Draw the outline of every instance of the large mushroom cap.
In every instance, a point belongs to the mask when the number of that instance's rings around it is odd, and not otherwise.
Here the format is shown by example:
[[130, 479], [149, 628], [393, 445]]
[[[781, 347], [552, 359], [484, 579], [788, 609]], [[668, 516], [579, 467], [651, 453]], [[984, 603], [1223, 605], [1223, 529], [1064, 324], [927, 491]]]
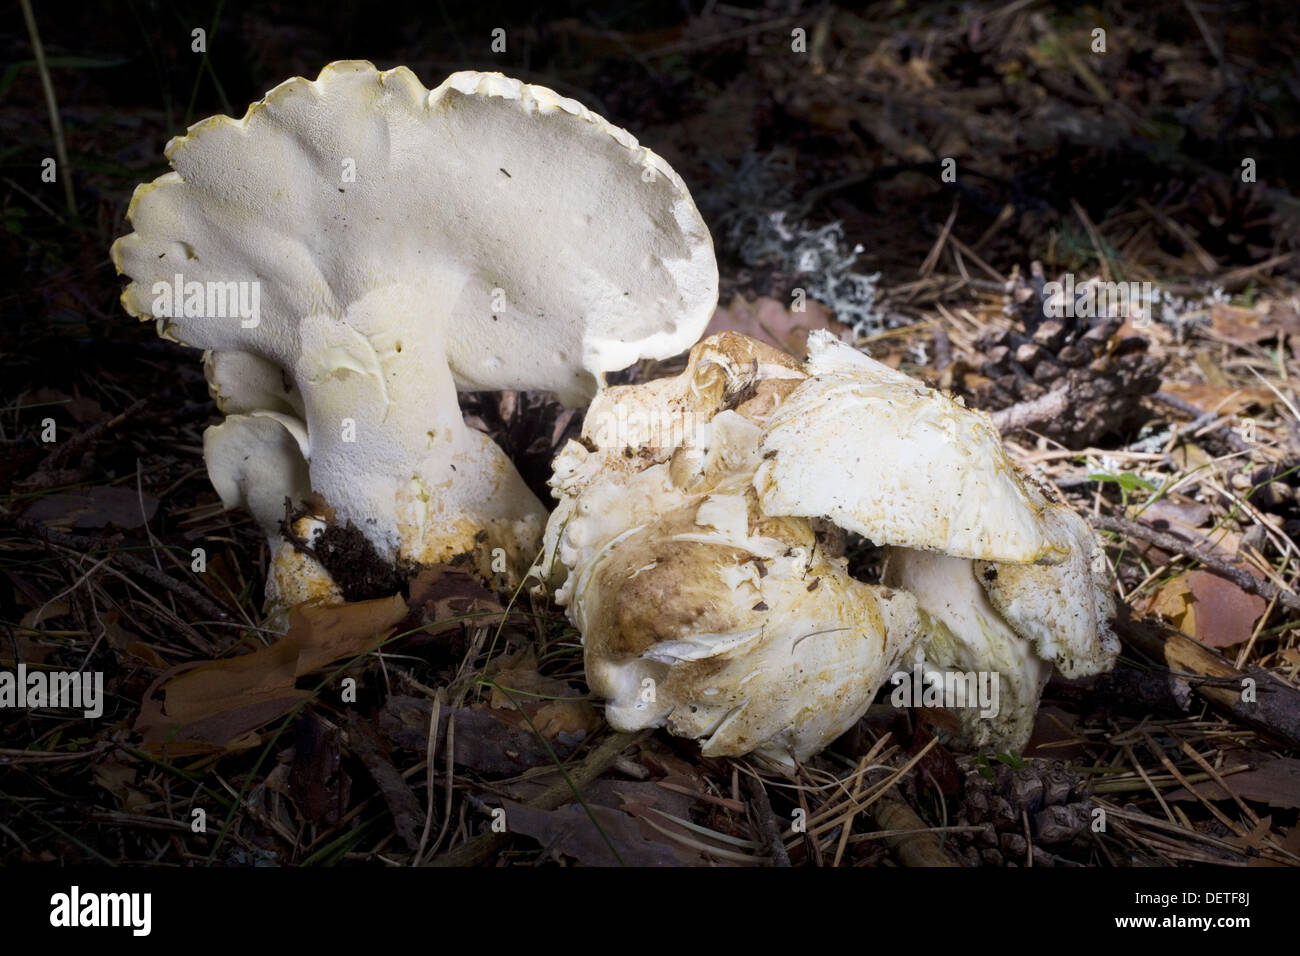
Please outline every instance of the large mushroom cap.
[[[460, 389], [547, 389], [574, 403], [590, 397], [601, 374], [645, 358], [664, 358], [688, 348], [705, 328], [716, 300], [717, 276], [710, 235], [679, 176], [657, 155], [570, 98], [493, 73], [460, 72], [429, 92], [405, 66], [381, 73], [367, 61], [342, 61], [328, 65], [314, 82], [298, 77], [278, 85], [240, 119], [212, 116], [171, 141], [165, 151], [175, 171], [137, 189], [128, 214], [136, 231], [113, 245], [114, 264], [133, 279], [122, 297], [129, 312], [158, 320], [167, 336], [208, 349], [253, 351], [291, 370], [306, 347], [332, 348], [361, 372], [376, 372], [380, 351], [399, 347], [398, 340], [375, 341], [366, 328], [342, 329], [349, 309], [380, 287], [402, 283], [446, 320], [446, 355]], [[255, 328], [202, 316], [156, 316], [154, 283], [171, 283], [178, 272], [188, 281], [260, 281], [260, 324]]]

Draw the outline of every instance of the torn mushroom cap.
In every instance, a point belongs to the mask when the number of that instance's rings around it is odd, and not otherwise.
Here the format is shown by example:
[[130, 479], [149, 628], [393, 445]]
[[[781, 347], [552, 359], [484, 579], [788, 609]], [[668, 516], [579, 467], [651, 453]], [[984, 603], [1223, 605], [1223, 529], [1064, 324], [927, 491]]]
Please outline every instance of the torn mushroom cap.
[[[590, 404], [584, 419], [582, 442], [569, 441], [555, 459], [550, 483], [558, 503], [547, 525], [545, 542], [534, 574], [551, 589], [560, 588], [572, 563], [581, 560], [575, 551], [560, 556], [562, 540], [570, 547], [622, 532], [629, 515], [654, 515], [660, 497], [669, 487], [701, 493], [709, 490], [723, 477], [744, 466], [736, 457], [752, 455], [753, 428], [744, 439], [732, 433], [761, 422], [804, 377], [799, 362], [787, 354], [739, 333], [725, 332], [694, 345], [685, 370], [677, 376], [626, 386], [604, 387]], [[667, 463], [668, 469], [645, 474], [650, 466]], [[590, 486], [595, 494], [582, 497]]]
[[822, 516], [879, 544], [931, 550], [958, 557], [1021, 562], [1058, 561], [1066, 557], [1064, 543], [1053, 542], [1040, 510], [1003, 450], [1000, 437], [986, 415], [872, 359], [821, 330], [809, 335], [808, 379], [793, 392], [775, 414], [762, 440], [764, 458], [754, 481], [767, 514]]
[[844, 559], [826, 554], [807, 519], [764, 516], [752, 487], [762, 423], [804, 376], [795, 359], [743, 336], [727, 332], [696, 345], [686, 371], [676, 378], [603, 390], [586, 417], [583, 444], [571, 441], [556, 459], [553, 486], [560, 501], [548, 525], [546, 559], [559, 569], [542, 577], [564, 582], [556, 596], [583, 635], [587, 677], [593, 692], [607, 699], [607, 718], [619, 729], [666, 725], [674, 734], [699, 739], [706, 755], [754, 754], [784, 769], [825, 747], [858, 719], [918, 633], [920, 622], [912, 596], [858, 582], [848, 574]]
[[[314, 559], [296, 550], [281, 534], [281, 523], [286, 517], [286, 498], [292, 506], [300, 506], [310, 492], [305, 452], [306, 434], [302, 422], [290, 416], [272, 412], [230, 415], [221, 424], [208, 427], [204, 433], [204, 456], [210, 479], [227, 510], [244, 507], [251, 513], [268, 539], [273, 564], [267, 580], [267, 604], [275, 612], [307, 600], [341, 601], [341, 594], [328, 573]], [[308, 541], [324, 526], [312, 519], [301, 519], [294, 530]]]
[[[709, 234], [679, 177], [660, 158], [571, 99], [495, 74], [457, 73], [430, 93], [405, 67], [381, 73], [367, 62], [339, 62], [328, 65], [314, 82], [297, 77], [278, 86], [238, 120], [219, 115], [196, 125], [166, 148], [175, 171], [137, 189], [128, 212], [136, 231], [113, 245], [114, 264], [132, 278], [122, 297], [130, 313], [158, 320], [160, 335], [216, 353], [253, 355], [257, 381], [244, 392], [217, 378], [221, 394], [267, 395], [276, 369], [300, 395], [310, 439], [311, 484], [343, 522], [354, 522], [382, 553], [428, 563], [499, 546], [521, 567], [534, 555], [545, 513], [498, 448], [464, 425], [454, 393], [460, 389], [550, 389], [571, 404], [588, 398], [606, 372], [645, 357], [669, 357], [696, 340], [716, 300], [716, 269]], [[257, 303], [257, 316], [217, 315], [189, 289], [250, 291], [241, 301]], [[178, 275], [184, 301], [168, 309]]]

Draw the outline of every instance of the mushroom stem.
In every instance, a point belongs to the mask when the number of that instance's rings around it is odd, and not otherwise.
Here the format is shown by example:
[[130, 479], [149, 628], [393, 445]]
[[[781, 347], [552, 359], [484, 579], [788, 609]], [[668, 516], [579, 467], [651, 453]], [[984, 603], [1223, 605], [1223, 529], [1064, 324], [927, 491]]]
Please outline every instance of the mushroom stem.
[[450, 274], [435, 281], [379, 287], [358, 300], [341, 317], [313, 316], [302, 323], [304, 347], [294, 373], [304, 396], [312, 445], [311, 484], [334, 510], [336, 523], [353, 522], [388, 560], [437, 563], [467, 552], [484, 552], [490, 565], [494, 548], [503, 550], [506, 567], [520, 574], [534, 556], [546, 512], [492, 440], [466, 426], [459, 410], [454, 376], [447, 359], [447, 309], [457, 299], [462, 283]]
[[1016, 633], [991, 604], [970, 560], [907, 548], [889, 548], [883, 583], [909, 591], [932, 620], [920, 646], [927, 670], [975, 675], [977, 685], [985, 679], [994, 690], [992, 712], [985, 711], [977, 701], [967, 700], [964, 706], [949, 707], [960, 723], [955, 742], [964, 749], [1021, 750], [1031, 737], [1038, 699], [1053, 667], [1036, 654], [1030, 642]]

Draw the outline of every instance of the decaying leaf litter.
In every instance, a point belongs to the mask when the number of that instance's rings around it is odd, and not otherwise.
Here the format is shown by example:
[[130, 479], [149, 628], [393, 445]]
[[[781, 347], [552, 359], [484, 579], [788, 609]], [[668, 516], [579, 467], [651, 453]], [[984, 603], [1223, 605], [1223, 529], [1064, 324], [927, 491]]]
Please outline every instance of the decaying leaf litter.
[[[275, 642], [258, 620], [266, 549], [246, 515], [221, 512], [201, 464], [199, 434], [215, 413], [192, 357], [124, 321], [101, 253], [153, 152], [130, 144], [121, 169], [87, 169], [83, 232], [60, 234], [20, 190], [7, 193], [5, 219], [24, 218], [29, 232], [4, 238], [44, 280], [9, 297], [21, 346], [5, 356], [13, 392], [3, 409], [5, 661], [107, 672], [106, 718], [94, 723], [59, 713], [5, 712], [0, 789], [7, 807], [0, 838], [5, 861], [262, 864], [575, 863], [794, 865], [1290, 865], [1300, 861], [1296, 803], [1298, 461], [1293, 206], [1266, 137], [1252, 145], [1261, 181], [1241, 183], [1241, 151], [1214, 147], [1247, 125], [1282, 136], [1294, 125], [1293, 104], [1257, 95], [1286, 48], [1285, 26], [1203, 25], [1184, 12], [1163, 25], [1109, 8], [1094, 21], [1012, 3], [959, 21], [931, 11], [905, 21], [876, 10], [809, 12], [807, 58], [782, 57], [794, 19], [721, 6], [667, 32], [600, 30], [559, 20], [536, 43], [563, 37], [579, 67], [555, 53], [551, 68], [599, 94], [601, 110], [666, 156], [690, 183], [713, 231], [723, 269], [720, 323], [797, 352], [811, 329], [829, 328], [886, 362], [996, 412], [1014, 459], [1050, 480], [1107, 535], [1117, 591], [1127, 607], [1121, 667], [1098, 680], [1050, 684], [1026, 753], [954, 756], [935, 739], [943, 711], [901, 713], [884, 702], [794, 780], [758, 777], [745, 761], [707, 760], [667, 735], [613, 735], [584, 689], [579, 641], [560, 611], [524, 593], [493, 595], [457, 567], [427, 570], [403, 594], [375, 594], [343, 611], [297, 614], [288, 637]], [[489, 395], [466, 413], [505, 447], [540, 496], [553, 452], [581, 421], [541, 395]], [[1063, 275], [1154, 284], [1153, 321], [1121, 315], [1104, 336], [1038, 322], [1044, 285]], [[103, 122], [74, 132], [74, 156], [124, 136]], [[1049, 400], [1064, 385], [1091, 397], [1065, 414]], [[47, 415], [71, 438], [48, 448], [37, 437]], [[1241, 677], [1255, 680], [1263, 708], [1242, 712]], [[34, 76], [18, 77], [13, 103], [40, 99]], [[40, 109], [9, 107], [10, 123], [42, 124]], [[1119, 55], [1089, 55], [1095, 25]], [[141, 110], [140, 123], [166, 137], [164, 117]], [[941, 158], [957, 158], [956, 184], [939, 179]], [[875, 555], [859, 542], [857, 567], [871, 574]], [[435, 52], [431, 74], [465, 66]], [[809, 295], [808, 312], [790, 311], [796, 287]], [[195, 808], [208, 814], [206, 833], [191, 830]], [[508, 834], [493, 833], [494, 811], [505, 810]], [[623, 373], [639, 381], [681, 365]], [[207, 550], [204, 573], [191, 570], [197, 546]]]

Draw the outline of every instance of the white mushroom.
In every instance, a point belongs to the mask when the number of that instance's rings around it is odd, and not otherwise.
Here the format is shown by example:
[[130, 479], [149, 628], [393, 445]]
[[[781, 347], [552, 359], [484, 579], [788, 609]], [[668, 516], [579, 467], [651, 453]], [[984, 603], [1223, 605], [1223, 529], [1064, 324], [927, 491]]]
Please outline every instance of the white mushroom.
[[113, 244], [114, 264], [132, 279], [121, 298], [132, 315], [156, 320], [161, 336], [206, 349], [210, 388], [228, 412], [271, 411], [305, 420], [311, 489], [329, 505], [338, 524], [353, 523], [386, 560], [435, 563], [473, 552], [482, 570], [499, 547], [516, 575], [534, 558], [546, 514], [497, 445], [464, 423], [455, 394], [459, 390], [550, 389], [568, 404], [589, 399], [607, 371], [679, 352], [699, 337], [715, 305], [717, 277], [710, 236], [681, 180], [662, 159], [574, 101], [498, 74], [458, 73], [430, 92], [404, 67], [380, 73], [370, 63], [348, 61], [329, 64], [315, 81], [295, 77], [276, 87], [241, 119], [213, 116], [167, 144], [174, 171], [136, 189], [128, 214], [136, 231]]
[[997, 675], [993, 706], [986, 711], [970, 706], [949, 708], [961, 727], [953, 736], [953, 745], [965, 749], [1021, 750], [1031, 735], [1038, 701], [1051, 672], [1051, 664], [1035, 654], [1030, 642], [1015, 632], [989, 601], [971, 560], [913, 549], [890, 548], [884, 580], [913, 594], [931, 618], [943, 626], [930, 629], [920, 647], [923, 671], [965, 675], [972, 674], [989, 681]]
[[[556, 459], [552, 485], [559, 502], [548, 524], [544, 557], [536, 570], [583, 634], [588, 680], [594, 692], [608, 698], [607, 715], [615, 727], [667, 726], [674, 733], [701, 739], [705, 755], [754, 753], [781, 766], [817, 752], [855, 721], [915, 646], [931, 667], [998, 674], [1000, 698], [995, 716], [974, 700], [959, 711], [958, 744], [1019, 749], [1028, 738], [1041, 689], [1055, 661], [1071, 676], [1108, 668], [1118, 650], [1107, 628], [1108, 598], [1091, 565], [1096, 544], [1083, 520], [1047, 499], [1007, 458], [988, 418], [823, 334], [813, 333], [806, 365], [743, 336], [724, 332], [697, 345], [681, 377], [601, 391], [587, 415], [582, 444], [572, 441]], [[888, 572], [882, 587], [855, 580], [813, 532], [819, 518], [888, 546]]]
[[619, 729], [666, 725], [675, 734], [700, 739], [704, 755], [754, 754], [782, 768], [812, 755], [853, 724], [919, 634], [921, 621], [911, 595], [861, 583], [849, 576], [844, 560], [821, 548], [808, 519], [764, 516], [752, 485], [763, 424], [782, 396], [804, 378], [794, 359], [743, 336], [725, 333], [695, 346], [687, 370], [674, 379], [603, 390], [588, 412], [583, 437], [595, 450], [571, 441], [556, 459], [553, 483], [560, 502], [549, 524], [540, 577], [561, 584], [557, 596], [583, 634], [588, 684], [608, 701], [606, 716]]

